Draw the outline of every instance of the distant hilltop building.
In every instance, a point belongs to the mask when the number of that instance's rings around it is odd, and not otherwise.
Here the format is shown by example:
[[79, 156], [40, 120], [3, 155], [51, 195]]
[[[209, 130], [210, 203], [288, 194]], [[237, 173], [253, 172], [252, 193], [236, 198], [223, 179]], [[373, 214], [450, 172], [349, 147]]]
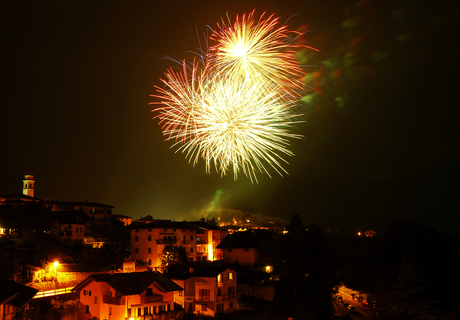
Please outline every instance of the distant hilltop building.
[[32, 197], [34, 197], [34, 186], [35, 182], [34, 177], [31, 171], [28, 171], [25, 175], [23, 182], [23, 194]]

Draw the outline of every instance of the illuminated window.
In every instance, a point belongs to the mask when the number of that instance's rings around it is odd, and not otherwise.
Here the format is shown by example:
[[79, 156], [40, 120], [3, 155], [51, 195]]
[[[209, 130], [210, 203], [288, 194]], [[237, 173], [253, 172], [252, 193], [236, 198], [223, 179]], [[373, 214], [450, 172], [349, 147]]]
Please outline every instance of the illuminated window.
[[234, 273], [230, 272], [228, 274], [228, 280], [233, 280], [233, 274]]

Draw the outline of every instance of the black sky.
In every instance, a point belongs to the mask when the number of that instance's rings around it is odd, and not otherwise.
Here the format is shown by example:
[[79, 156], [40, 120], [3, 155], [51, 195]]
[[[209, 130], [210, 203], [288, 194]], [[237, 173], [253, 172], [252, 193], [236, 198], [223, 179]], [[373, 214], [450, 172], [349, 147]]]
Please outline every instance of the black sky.
[[[460, 8], [455, 2], [417, 3], [409, 1], [294, 1], [153, 1], [46, 0], [40, 1], [2, 1], [0, 5], [0, 27], [2, 47], [0, 55], [2, 103], [0, 121], [1, 146], [0, 167], [0, 194], [20, 193], [24, 172], [33, 170], [36, 180], [36, 197], [61, 200], [92, 201], [113, 205], [115, 213], [138, 217], [150, 214], [155, 217], [177, 219], [187, 217], [190, 210], [233, 209], [290, 219], [294, 213], [299, 213], [307, 224], [313, 222], [339, 227], [380, 228], [391, 218], [418, 222], [439, 228], [459, 231], [459, 118], [458, 79], [460, 51], [455, 47]], [[251, 185], [245, 177], [235, 182], [232, 178], [206, 174], [202, 163], [194, 168], [163, 139], [160, 128], [151, 113], [151, 94], [171, 62], [162, 58], [167, 55], [180, 61], [199, 46], [198, 37], [206, 31], [206, 25], [214, 26], [226, 14], [246, 13], [254, 10], [276, 14], [294, 30], [306, 25], [308, 44], [321, 50], [304, 53], [305, 63], [312, 88], [310, 101], [305, 106], [307, 123], [299, 129], [306, 137], [292, 146], [296, 156], [289, 159], [288, 176], [260, 176], [259, 185]]]

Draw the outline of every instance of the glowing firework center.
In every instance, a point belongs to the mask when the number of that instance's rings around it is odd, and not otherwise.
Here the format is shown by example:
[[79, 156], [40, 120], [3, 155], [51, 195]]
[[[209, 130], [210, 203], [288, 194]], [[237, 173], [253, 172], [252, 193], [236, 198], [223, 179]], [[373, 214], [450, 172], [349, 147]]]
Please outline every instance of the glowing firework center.
[[304, 73], [295, 57], [295, 51], [299, 46], [294, 41], [300, 34], [296, 32], [288, 31], [286, 24], [278, 28], [279, 20], [272, 15], [264, 19], [264, 14], [256, 21], [253, 11], [250, 15], [236, 16], [235, 23], [222, 24], [210, 35], [210, 40], [217, 43], [209, 49], [208, 55], [189, 63], [184, 60], [180, 72], [171, 68], [165, 73], [164, 88], [156, 87], [158, 101], [151, 103], [158, 105], [153, 111], [159, 113], [154, 117], [159, 119], [165, 139], [174, 141], [173, 147], [184, 154], [194, 166], [200, 158], [205, 160], [207, 173], [211, 172], [212, 166], [222, 177], [232, 170], [235, 181], [241, 172], [253, 181], [257, 182], [256, 173], [265, 173], [270, 176], [268, 168], [272, 168], [281, 175], [288, 172], [282, 167], [287, 161], [282, 157], [295, 155], [289, 149], [289, 140], [293, 138], [298, 139], [303, 136], [293, 133], [296, 123], [302, 122], [302, 114], [298, 112], [297, 103]]

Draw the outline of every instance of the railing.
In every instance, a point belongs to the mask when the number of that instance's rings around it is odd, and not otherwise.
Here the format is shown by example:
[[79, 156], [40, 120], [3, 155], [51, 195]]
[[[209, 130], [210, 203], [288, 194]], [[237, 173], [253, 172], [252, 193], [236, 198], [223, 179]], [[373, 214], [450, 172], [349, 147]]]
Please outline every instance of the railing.
[[227, 301], [231, 300], [240, 299], [241, 297], [241, 293], [238, 293], [230, 295], [217, 296], [216, 299], [217, 302]]
[[162, 320], [177, 319], [182, 319], [184, 315], [184, 311], [182, 310], [180, 311], [175, 311], [163, 312], [156, 314], [145, 315], [125, 318], [125, 320], [132, 320], [130, 319], [139, 320], [151, 320], [158, 319]]
[[44, 291], [40, 291], [32, 298], [34, 299], [48, 297], [65, 294], [72, 293], [72, 291], [73, 287], [67, 287], [69, 288], [64, 288], [52, 290]]
[[205, 239], [201, 238], [197, 238], [196, 243], [199, 244], [207, 244], [208, 242], [206, 238]]
[[163, 296], [161, 295], [154, 295], [150, 296], [142, 296], [141, 299], [141, 303], [144, 304], [156, 302], [162, 302], [163, 300]]
[[177, 239], [158, 238], [157, 240], [156, 238], [156, 243], [159, 244], [175, 244], [177, 243]]
[[124, 305], [125, 305], [125, 301], [124, 297], [117, 297], [103, 296], [103, 303], [114, 305], [119, 305], [117, 306]]

